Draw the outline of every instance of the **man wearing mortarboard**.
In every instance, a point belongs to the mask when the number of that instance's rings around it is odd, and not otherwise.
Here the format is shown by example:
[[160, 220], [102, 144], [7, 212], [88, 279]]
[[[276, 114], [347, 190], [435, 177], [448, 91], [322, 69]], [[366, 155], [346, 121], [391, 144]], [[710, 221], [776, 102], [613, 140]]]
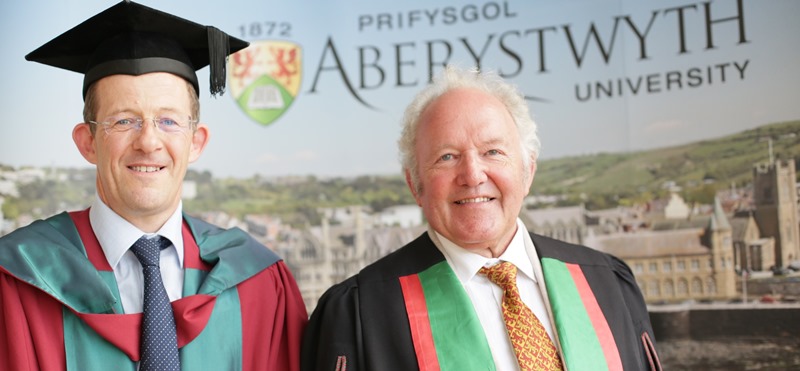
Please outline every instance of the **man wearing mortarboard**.
[[298, 370], [300, 338], [308, 316], [293, 276], [280, 258], [239, 229], [223, 230], [182, 213], [181, 189], [187, 166], [200, 156], [209, 138], [209, 127], [198, 120], [200, 86], [195, 71], [210, 64], [211, 94], [224, 92], [226, 56], [248, 45], [211, 26], [204, 26], [127, 0], [99, 13], [27, 55], [26, 59], [84, 74], [84, 120], [73, 128], [73, 139], [82, 156], [96, 167], [96, 199], [88, 210], [62, 213], [17, 230], [0, 239], [0, 370]]

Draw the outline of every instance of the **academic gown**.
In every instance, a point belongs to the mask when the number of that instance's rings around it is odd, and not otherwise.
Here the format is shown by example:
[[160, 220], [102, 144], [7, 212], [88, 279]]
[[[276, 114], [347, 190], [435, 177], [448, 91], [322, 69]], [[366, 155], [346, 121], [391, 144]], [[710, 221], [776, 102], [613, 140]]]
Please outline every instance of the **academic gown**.
[[[116, 370], [135, 371], [139, 358], [141, 313], [124, 315], [114, 275], [91, 228], [87, 211], [63, 213], [20, 229], [0, 239], [0, 370]], [[307, 313], [297, 286], [287, 267], [274, 253], [238, 229], [225, 230], [184, 215], [183, 233], [185, 257], [184, 297], [171, 303], [176, 319], [182, 369], [188, 370], [299, 370], [299, 356], [302, 332], [307, 322]]]
[[[494, 370], [495, 366], [486, 338], [467, 294], [443, 256], [426, 232], [412, 242], [363, 269], [360, 273], [332, 287], [321, 297], [306, 329], [301, 357], [302, 370], [360, 371], [365, 370]], [[607, 254], [581, 246], [531, 234], [532, 240], [541, 261], [552, 319], [562, 358], [570, 371], [587, 370], [660, 370], [647, 309], [632, 273], [625, 263]]]

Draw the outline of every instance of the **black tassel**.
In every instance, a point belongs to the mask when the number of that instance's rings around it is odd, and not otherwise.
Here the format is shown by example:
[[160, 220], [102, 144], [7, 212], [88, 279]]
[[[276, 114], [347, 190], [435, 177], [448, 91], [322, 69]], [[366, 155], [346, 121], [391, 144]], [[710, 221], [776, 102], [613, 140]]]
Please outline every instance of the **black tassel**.
[[207, 30], [209, 51], [210, 72], [209, 76], [210, 80], [210, 89], [212, 96], [223, 95], [225, 90], [226, 80], [226, 70], [227, 58], [230, 49], [229, 44], [229, 39], [227, 34], [212, 26], [207, 26]]

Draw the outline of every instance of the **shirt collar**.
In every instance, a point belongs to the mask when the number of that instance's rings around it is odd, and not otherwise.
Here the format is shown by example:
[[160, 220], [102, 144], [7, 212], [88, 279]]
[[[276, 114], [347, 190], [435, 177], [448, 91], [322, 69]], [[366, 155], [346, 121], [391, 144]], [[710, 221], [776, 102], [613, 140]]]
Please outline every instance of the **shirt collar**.
[[493, 265], [500, 261], [507, 261], [512, 263], [517, 267], [518, 271], [523, 273], [535, 282], [537, 282], [530, 259], [526, 251], [524, 234], [528, 232], [522, 220], [517, 219], [517, 229], [512, 239], [507, 248], [501, 256], [497, 258], [487, 258], [460, 247], [447, 239], [437, 232], [434, 232], [441, 243], [442, 251], [460, 281], [464, 284], [468, 282], [477, 274], [481, 267]]
[[[90, 223], [110, 266], [115, 268], [129, 248], [143, 235], [153, 235], [142, 231], [120, 216], [109, 207], [97, 195], [89, 213]], [[155, 234], [168, 238], [176, 250], [181, 267], [183, 266], [184, 254], [182, 234], [182, 201], [165, 223]]]

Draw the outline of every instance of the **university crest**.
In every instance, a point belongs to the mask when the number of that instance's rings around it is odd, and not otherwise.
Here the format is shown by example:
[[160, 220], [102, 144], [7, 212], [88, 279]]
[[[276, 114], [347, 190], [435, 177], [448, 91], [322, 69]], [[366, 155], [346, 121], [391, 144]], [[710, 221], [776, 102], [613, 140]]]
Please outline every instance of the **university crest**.
[[229, 59], [228, 72], [230, 92], [240, 108], [251, 118], [262, 125], [267, 126], [279, 118], [289, 108], [296, 98], [299, 90], [302, 73], [301, 52], [300, 46], [291, 42], [270, 40], [251, 42], [250, 46], [232, 55]]

